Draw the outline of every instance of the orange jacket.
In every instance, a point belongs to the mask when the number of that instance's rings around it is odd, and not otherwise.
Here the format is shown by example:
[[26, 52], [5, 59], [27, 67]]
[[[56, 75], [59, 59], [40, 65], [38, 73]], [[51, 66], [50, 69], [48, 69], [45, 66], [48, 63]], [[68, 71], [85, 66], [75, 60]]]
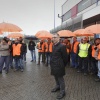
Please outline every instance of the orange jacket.
[[53, 47], [52, 49], [53, 45], [52, 41], [49, 45], [49, 51], [48, 48], [48, 43], [45, 43], [45, 52], [52, 52]]
[[38, 50], [38, 52], [45, 52], [45, 44], [44, 41], [42, 45], [40, 45], [40, 41], [37, 46]]
[[21, 54], [21, 48], [22, 44], [16, 44], [18, 45], [14, 44], [12, 45], [13, 51], [13, 56], [17, 55], [18, 56], [22, 55]]
[[[79, 42], [77, 40], [74, 44], [74, 48], [72, 43], [71, 47], [71, 51], [73, 51], [75, 53], [77, 53], [78, 46]], [[72, 49], [73, 47], [73, 50]]]

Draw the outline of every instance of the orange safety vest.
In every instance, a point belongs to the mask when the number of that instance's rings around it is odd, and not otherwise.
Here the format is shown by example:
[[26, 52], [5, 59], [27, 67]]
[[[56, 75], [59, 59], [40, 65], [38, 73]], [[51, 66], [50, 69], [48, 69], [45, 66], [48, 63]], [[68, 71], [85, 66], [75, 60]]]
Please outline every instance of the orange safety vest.
[[99, 49], [98, 53], [98, 57], [97, 57], [100, 61], [100, 45], [99, 43], [98, 49]]
[[48, 48], [48, 43], [45, 43], [45, 49], [46, 47], [45, 52], [52, 52], [53, 47], [52, 49], [53, 45], [52, 41], [49, 45], [49, 51]]
[[94, 44], [92, 47], [92, 57], [95, 57], [95, 54], [96, 50], [94, 48]]
[[98, 58], [100, 61], [100, 51], [99, 49]]
[[12, 45], [13, 49], [13, 56], [17, 55], [20, 56], [21, 52], [21, 48], [22, 44], [16, 44], [18, 45], [14, 44]]
[[[42, 44], [42, 46], [40, 47], [40, 41], [37, 46], [38, 46], [38, 52], [44, 52], [45, 51], [45, 43]], [[40, 48], [40, 49], [39, 49]]]
[[[75, 53], [77, 53], [77, 47], [79, 43], [77, 40], [74, 44], [73, 51]], [[71, 52], [72, 50], [73, 43], [71, 46]]]

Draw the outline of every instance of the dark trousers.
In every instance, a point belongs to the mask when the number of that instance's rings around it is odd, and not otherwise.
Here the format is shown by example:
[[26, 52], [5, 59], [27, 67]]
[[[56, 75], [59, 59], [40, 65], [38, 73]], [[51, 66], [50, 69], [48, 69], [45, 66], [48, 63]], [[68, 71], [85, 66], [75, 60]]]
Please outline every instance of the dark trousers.
[[61, 92], [65, 92], [65, 84], [63, 76], [61, 77], [54, 76], [56, 82], [56, 86], [58, 89], [59, 87]]
[[45, 63], [45, 53], [43, 52], [39, 52], [38, 55], [38, 63], [40, 63], [40, 59], [42, 55], [42, 62]]
[[1, 72], [4, 64], [5, 62], [5, 67], [6, 69], [4, 70], [8, 71], [9, 70], [9, 66], [10, 56], [1, 56], [0, 59], [0, 72]]
[[92, 56], [91, 60], [91, 64], [92, 68], [91, 67], [91, 72], [95, 74], [98, 72], [98, 61], [94, 58]]
[[81, 72], [82, 70], [82, 68], [84, 73], [88, 73], [88, 57], [79, 57], [79, 67], [78, 68]]
[[51, 53], [52, 52], [46, 52], [46, 64], [48, 65], [50, 63]]
[[9, 65], [11, 68], [13, 65], [13, 56], [14, 55], [10, 54], [10, 58]]
[[88, 61], [88, 71], [91, 72], [92, 67], [91, 62], [92, 64], [91, 59], [89, 56]]

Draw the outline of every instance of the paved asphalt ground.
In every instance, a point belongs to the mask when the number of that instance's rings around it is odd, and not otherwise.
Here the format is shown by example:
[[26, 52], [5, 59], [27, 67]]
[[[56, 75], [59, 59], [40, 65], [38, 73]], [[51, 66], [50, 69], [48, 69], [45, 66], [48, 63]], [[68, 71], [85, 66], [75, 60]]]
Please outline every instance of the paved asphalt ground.
[[[56, 100], [56, 97], [59, 92], [55, 93], [51, 93], [51, 89], [55, 86], [55, 82], [53, 76], [50, 75], [50, 68], [49, 66], [47, 67], [41, 63], [41, 65], [39, 66], [34, 62], [30, 62], [31, 58], [29, 51], [27, 54], [27, 63], [24, 63], [25, 67], [24, 72], [19, 71], [15, 72], [14, 73], [13, 69], [10, 69], [10, 72], [7, 74], [6, 75], [4, 70], [2, 74], [0, 74], [0, 100]], [[64, 78], [65, 78], [66, 90], [66, 96], [61, 100], [100, 100], [100, 84], [99, 82], [95, 82], [94, 79], [97, 77], [92, 75], [85, 76], [81, 73], [77, 73], [75, 69], [68, 67], [66, 69], [66, 74]]]

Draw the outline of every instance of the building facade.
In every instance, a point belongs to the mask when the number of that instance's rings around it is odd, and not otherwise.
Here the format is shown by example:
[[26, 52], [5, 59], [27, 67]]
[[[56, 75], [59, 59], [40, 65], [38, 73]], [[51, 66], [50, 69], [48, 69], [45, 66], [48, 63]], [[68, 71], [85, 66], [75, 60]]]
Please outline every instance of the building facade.
[[69, 30], [74, 31], [78, 29], [88, 27], [86, 26], [92, 25], [98, 23], [100, 23], [100, 0], [67, 0], [62, 6], [62, 14], [61, 18], [62, 22], [60, 26], [59, 26], [54, 29], [50, 30], [51, 33], [53, 33], [57, 32], [61, 30]]

